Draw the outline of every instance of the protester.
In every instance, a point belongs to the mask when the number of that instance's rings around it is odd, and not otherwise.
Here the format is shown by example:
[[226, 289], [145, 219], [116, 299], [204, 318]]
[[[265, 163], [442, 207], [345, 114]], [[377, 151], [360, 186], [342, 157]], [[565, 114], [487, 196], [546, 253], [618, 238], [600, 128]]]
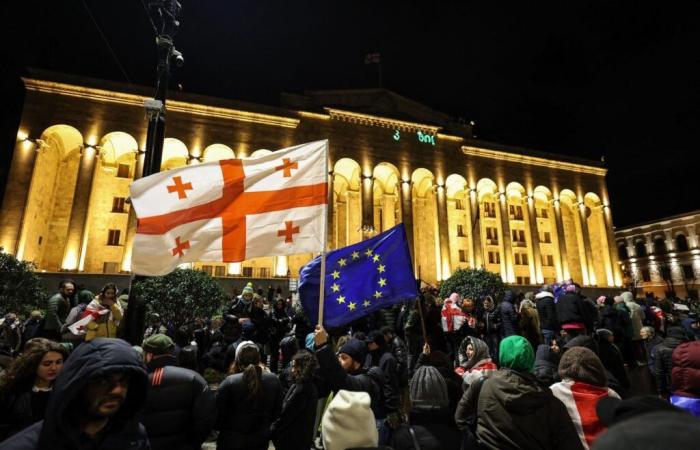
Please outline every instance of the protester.
[[27, 344], [25, 350], [7, 369], [0, 378], [0, 441], [43, 419], [50, 395], [55, 381], [63, 367], [67, 354], [65, 347], [55, 342], [42, 338], [35, 338]]
[[458, 366], [454, 371], [462, 378], [465, 388], [480, 378], [489, 376], [497, 370], [496, 364], [492, 361], [487, 344], [483, 340], [473, 337], [466, 337], [461, 344], [458, 353]]
[[279, 373], [280, 355], [280, 343], [291, 329], [291, 317], [288, 313], [284, 299], [280, 298], [274, 301], [274, 307], [270, 317], [271, 325], [271, 335], [269, 343], [270, 351], [270, 370], [274, 373]]
[[670, 402], [674, 405], [689, 412], [696, 417], [700, 417], [700, 341], [693, 341], [680, 344], [674, 349], [672, 356], [673, 365], [671, 379], [671, 391]]
[[455, 418], [458, 423], [470, 414], [477, 414], [476, 437], [480, 446], [485, 449], [501, 450], [506, 449], [581, 449], [582, 445], [576, 430], [561, 401], [555, 398], [549, 389], [541, 387], [531, 373], [534, 362], [533, 349], [527, 340], [520, 336], [510, 336], [500, 343], [500, 369], [481, 383], [472, 385], [465, 393]]
[[561, 350], [556, 339], [553, 339], [550, 345], [538, 345], [535, 357], [535, 361], [533, 369], [533, 374], [543, 387], [548, 387], [560, 380], [558, 372], [558, 369], [561, 356]]
[[342, 450], [368, 448], [376, 448], [378, 444], [378, 432], [375, 424], [376, 420], [371, 406], [371, 398], [366, 392], [350, 391], [342, 389], [337, 392], [323, 415], [322, 426], [323, 448], [327, 450]]
[[32, 339], [40, 336], [44, 322], [43, 316], [41, 311], [37, 310], [32, 310], [30, 316], [23, 325], [22, 330], [22, 343], [21, 348], [23, 349], [27, 342]]
[[216, 400], [206, 381], [197, 372], [181, 367], [177, 367], [177, 362], [173, 354], [175, 344], [167, 335], [156, 334], [143, 341], [144, 360], [147, 366], [150, 385], [143, 414], [143, 418], [152, 450], [195, 450], [199, 450], [211, 431], [216, 417]]
[[410, 383], [410, 394], [411, 406], [408, 425], [403, 425], [393, 434], [391, 447], [395, 450], [413, 450], [418, 449], [426, 450], [459, 449], [461, 436], [453, 421], [453, 415], [449, 408], [449, 400], [445, 380], [436, 368], [429, 366], [421, 366], [415, 373]]
[[83, 332], [79, 334], [74, 333], [68, 328], [81, 319], [88, 306], [93, 300], [95, 297], [93, 293], [86, 289], [81, 289], [76, 296], [76, 304], [70, 311], [61, 330], [63, 341], [72, 343], [75, 347], [76, 346], [85, 340], [85, 333]]
[[0, 321], [0, 345], [2, 345], [8, 350], [11, 355], [15, 355], [20, 351], [22, 343], [22, 324], [17, 315], [13, 313], [7, 313]]
[[105, 339], [99, 338], [87, 343], [81, 344], [70, 356], [56, 380], [47, 406], [44, 420], [33, 425], [0, 444], [0, 450], [28, 450], [32, 449], [71, 450], [108, 450], [115, 449], [146, 450], [150, 448], [144, 426], [139, 423], [137, 414], [146, 400], [148, 380], [144, 365], [130, 345], [120, 339]]
[[481, 315], [482, 327], [482, 338], [487, 344], [489, 348], [489, 352], [494, 363], [498, 364], [498, 349], [500, 340], [501, 328], [501, 322], [500, 309], [496, 308], [495, 303], [490, 296], [486, 296], [483, 300], [483, 310]]
[[381, 331], [385, 338], [389, 350], [396, 359], [397, 363], [397, 371], [399, 378], [399, 388], [405, 388], [408, 384], [408, 351], [406, 345], [402, 339], [396, 334], [392, 328], [388, 326], [383, 326]]
[[113, 283], [107, 283], [101, 290], [99, 295], [90, 302], [85, 310], [84, 315], [92, 315], [94, 319], [86, 325], [85, 341], [90, 341], [95, 338], [104, 337], [115, 338], [117, 335], [117, 329], [123, 316], [123, 310], [116, 297], [117, 291], [117, 286]]
[[416, 370], [423, 366], [428, 366], [435, 367], [440, 373], [446, 381], [449, 403], [449, 411], [454, 414], [463, 391], [462, 387], [463, 382], [460, 375], [455, 372], [453, 363], [444, 352], [438, 351], [433, 351], [429, 345], [425, 344], [423, 350], [416, 364]]
[[507, 290], [499, 306], [500, 317], [501, 321], [501, 337], [504, 338], [514, 335], [518, 335], [520, 331], [519, 328], [519, 319], [516, 306], [517, 294], [512, 290]]
[[279, 347], [280, 358], [280, 364], [281, 370], [279, 370], [278, 376], [283, 392], [285, 395], [290, 387], [294, 384], [295, 380], [293, 372], [292, 360], [299, 350], [299, 346], [297, 340], [294, 336], [287, 336], [281, 340]]
[[645, 350], [647, 357], [647, 366], [649, 370], [652, 375], [654, 374], [654, 368], [655, 350], [657, 346], [663, 342], [663, 338], [657, 334], [654, 328], [650, 326], [643, 326], [640, 332], [642, 338], [644, 342]]
[[520, 330], [520, 334], [528, 340], [533, 348], [536, 348], [542, 341], [541, 336], [539, 315], [536, 306], [530, 297], [534, 297], [531, 293], [527, 293], [525, 299], [520, 304], [519, 312], [520, 318], [519, 326]]
[[371, 331], [368, 335], [366, 340], [368, 353], [365, 364], [366, 367], [378, 367], [384, 375], [387, 388], [385, 391], [385, 396], [390, 395], [392, 398], [385, 398], [387, 420], [391, 425], [392, 429], [399, 425], [399, 399], [400, 393], [398, 363], [395, 357], [390, 351], [388, 347], [383, 333], [379, 331]]
[[315, 356], [306, 350], [302, 350], [293, 357], [291, 363], [294, 380], [283, 400], [280, 417], [272, 424], [271, 431], [272, 439], [276, 450], [310, 450], [315, 432], [314, 427], [318, 397], [318, 391], [314, 382], [314, 374], [318, 366]]
[[689, 340], [684, 330], [680, 327], [669, 327], [666, 337], [661, 344], [658, 344], [655, 350], [654, 367], [654, 374], [656, 383], [656, 387], [658, 395], [668, 399], [671, 393], [671, 377], [673, 365], [673, 351], [681, 344]]
[[535, 301], [540, 323], [541, 331], [545, 345], [549, 345], [554, 338], [558, 335], [559, 329], [559, 323], [557, 317], [556, 310], [552, 288], [548, 285], [544, 285], [541, 289], [535, 296]]
[[365, 342], [354, 338], [350, 339], [339, 349], [337, 359], [333, 354], [332, 350], [328, 344], [328, 336], [323, 327], [317, 326], [314, 338], [316, 353], [319, 363], [321, 377], [327, 382], [333, 393], [342, 389], [367, 392], [372, 400], [371, 404], [379, 434], [379, 442], [383, 445], [388, 442], [391, 430], [398, 426], [398, 393], [392, 390], [393, 385], [387, 382], [386, 377], [379, 367], [366, 368], [364, 365], [367, 357], [367, 346]]
[[[614, 345], [612, 335], [608, 330], [598, 330], [594, 336], [579, 336], [570, 340], [562, 348], [563, 353], [571, 349], [578, 347], [584, 347], [594, 352], [600, 359], [605, 369], [608, 382], [608, 386], [624, 398], [627, 390], [630, 386], [630, 381], [620, 353]], [[602, 338], [598, 336], [606, 336]]]
[[596, 405], [600, 399], [610, 396], [619, 398], [618, 394], [608, 387], [607, 377], [601, 361], [595, 353], [584, 347], [576, 347], [567, 351], [561, 358], [558, 370], [559, 377], [563, 381], [553, 384], [550, 388], [554, 395], [565, 405], [569, 415], [575, 426], [584, 449], [589, 450], [598, 435], [604, 431], [605, 427], [596, 415]]
[[61, 334], [64, 324], [72, 306], [72, 301], [75, 291], [75, 283], [71, 280], [62, 280], [59, 285], [59, 292], [50, 297], [48, 301], [47, 310], [43, 328], [43, 337], [57, 341], [61, 341]]
[[632, 351], [636, 364], [642, 365], [646, 363], [644, 356], [644, 347], [641, 335], [641, 329], [643, 325], [644, 313], [640, 305], [637, 304], [634, 300], [634, 296], [630, 291], [625, 291], [620, 295], [623, 301], [630, 312], [630, 316], [632, 328], [632, 338], [631, 336]]
[[571, 337], [575, 337], [582, 334], [592, 333], [593, 329], [595, 306], [587, 304], [580, 292], [580, 288], [574, 284], [568, 284], [565, 289], [565, 293], [561, 295], [555, 305], [558, 321], [562, 329]]

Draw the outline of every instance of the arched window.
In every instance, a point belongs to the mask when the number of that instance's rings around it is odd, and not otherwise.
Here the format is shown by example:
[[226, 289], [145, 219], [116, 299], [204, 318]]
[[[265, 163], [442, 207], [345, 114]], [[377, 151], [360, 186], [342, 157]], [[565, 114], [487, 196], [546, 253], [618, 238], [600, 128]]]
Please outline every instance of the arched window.
[[620, 260], [627, 260], [629, 257], [627, 248], [625, 244], [620, 244], [618, 248], [618, 255]]
[[645, 257], [647, 256], [647, 252], [645, 243], [642, 241], [637, 241], [635, 244], [635, 248], [636, 256], [639, 257]]
[[685, 235], [684, 234], [680, 234], [676, 236], [676, 247], [677, 251], [681, 252], [688, 251], [689, 249], [687, 239]]
[[664, 239], [661, 237], [656, 237], [654, 240], [654, 253], [658, 255], [667, 253], [666, 245]]

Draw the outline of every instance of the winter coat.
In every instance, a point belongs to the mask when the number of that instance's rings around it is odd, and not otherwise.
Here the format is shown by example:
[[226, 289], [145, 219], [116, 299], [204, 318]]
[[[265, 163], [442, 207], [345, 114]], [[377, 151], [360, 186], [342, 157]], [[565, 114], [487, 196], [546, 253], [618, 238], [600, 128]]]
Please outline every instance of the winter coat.
[[61, 293], [57, 293], [49, 298], [47, 308], [46, 316], [44, 322], [44, 330], [48, 331], [61, 332], [62, 328], [71, 308], [70, 301], [63, 297]]
[[314, 427], [318, 397], [318, 391], [313, 381], [302, 383], [296, 383], [291, 386], [284, 398], [280, 417], [271, 426], [272, 439], [276, 450], [307, 450], [311, 448], [315, 432]]
[[481, 313], [481, 318], [483, 325], [483, 336], [499, 336], [500, 334], [501, 322], [500, 309], [494, 306], [491, 310], [484, 309]]
[[594, 315], [591, 310], [591, 306], [587, 305], [585, 300], [580, 294], [573, 292], [567, 292], [559, 298], [555, 306], [558, 320], [560, 325], [575, 323], [583, 323], [589, 332], [593, 330]]
[[662, 343], [658, 345], [655, 349], [654, 370], [654, 374], [656, 382], [657, 392], [660, 395], [669, 396], [672, 384], [673, 352], [679, 345], [686, 341], [686, 339], [669, 334]]
[[[90, 341], [95, 338], [115, 338], [117, 335], [117, 328], [123, 316], [123, 311], [121, 306], [118, 301], [116, 301], [110, 308], [110, 313], [105, 315], [90, 322], [86, 325], [85, 341]], [[97, 311], [105, 309], [105, 307], [101, 305], [98, 298], [96, 298], [90, 302], [83, 316], [89, 311]]]
[[518, 313], [513, 302], [515, 301], [514, 295], [509, 295], [510, 291], [509, 290], [503, 300], [498, 307], [500, 313], [501, 323], [501, 337], [504, 338], [513, 335], [520, 334]]
[[415, 450], [415, 448], [409, 428], [412, 428], [419, 446], [420, 450], [436, 450], [459, 449], [461, 441], [461, 434], [454, 423], [454, 419], [447, 410], [436, 412], [431, 412], [427, 413], [411, 411], [409, 419], [410, 425], [403, 425], [396, 430], [392, 435], [392, 439], [391, 448], [395, 450]]
[[539, 317], [541, 329], [555, 332], [559, 330], [559, 326], [553, 294], [545, 291], [538, 293], [535, 297], [537, 310]]
[[[0, 444], [0, 450], [28, 450], [32, 449], [53, 450], [146, 450], [150, 449], [145, 429], [137, 418], [137, 413], [145, 402], [148, 385], [148, 377], [144, 366], [138, 359], [130, 345], [119, 339], [96, 339], [90, 342], [82, 344], [73, 351], [56, 380], [46, 411], [44, 420], [33, 425]], [[71, 410], [88, 381], [93, 377], [109, 375], [116, 372], [122, 372], [129, 375], [129, 385], [126, 399], [117, 413], [110, 418], [101, 441], [97, 443], [86, 438], [75, 422], [76, 411]]]
[[[458, 366], [455, 370], [455, 373], [460, 376], [467, 387], [475, 381], [482, 377], [487, 377], [497, 370], [496, 364], [492, 362], [489, 352], [488, 346], [483, 340], [473, 337], [467, 337], [461, 342], [458, 352]], [[474, 354], [470, 360], [466, 354], [468, 345], [473, 345]]]
[[298, 343], [295, 337], [291, 336], [287, 336], [280, 341], [281, 367], [278, 376], [284, 395], [295, 382], [293, 377], [291, 363], [292, 359], [299, 349]]
[[616, 342], [621, 342], [625, 337], [627, 329], [631, 320], [625, 313], [617, 309], [612, 305], [605, 305], [600, 312], [600, 321], [599, 328], [607, 329], [612, 332]]
[[533, 375], [506, 369], [501, 369], [482, 383], [478, 398], [473, 398], [472, 388], [465, 393], [467, 409], [475, 408], [477, 412], [477, 438], [483, 449], [496, 450], [526, 450], [565, 449], [570, 450], [583, 449], [577, 432], [562, 402], [553, 396], [549, 389], [541, 387]]
[[206, 381], [195, 371], [175, 366], [176, 362], [174, 357], [168, 355], [153, 359], [148, 365], [150, 385], [143, 414], [143, 421], [153, 450], [190, 450], [199, 449], [213, 428], [216, 415], [216, 401], [214, 392], [210, 390]]
[[320, 368], [319, 372], [324, 381], [331, 389], [335, 393], [341, 389], [358, 392], [367, 392], [371, 400], [371, 407], [376, 419], [385, 419], [388, 411], [396, 411], [398, 394], [391, 391], [391, 386], [387, 382], [384, 374], [377, 366], [368, 369], [362, 368], [353, 373], [346, 373], [338, 361], [329, 344], [325, 345], [315, 352]]
[[671, 387], [673, 394], [670, 402], [679, 407], [688, 411], [696, 417], [700, 417], [700, 341], [693, 341], [681, 344], [673, 351], [672, 358], [673, 363]]
[[376, 350], [368, 352], [365, 367], [378, 367], [384, 375], [388, 389], [385, 390], [385, 395], [392, 395], [391, 399], [385, 399], [385, 403], [387, 410], [387, 414], [398, 410], [399, 404], [399, 397], [400, 393], [399, 380], [398, 363], [395, 357], [389, 350], [388, 346], [384, 345]]
[[624, 397], [626, 390], [630, 388], [631, 384], [627, 371], [625, 367], [623, 357], [618, 347], [615, 344], [602, 339], [598, 344], [598, 349], [597, 353], [603, 365], [608, 373], [608, 383], [609, 387], [617, 392]]
[[219, 386], [216, 397], [217, 413], [217, 423], [215, 427], [219, 432], [217, 443], [217, 448], [222, 450], [235, 449], [267, 449], [270, 441], [270, 426], [280, 415], [283, 400], [281, 387], [277, 376], [263, 371], [261, 378], [261, 385], [257, 401], [250, 399], [248, 389], [241, 373], [228, 376]]
[[558, 381], [559, 381], [558, 368], [560, 358], [560, 354], [553, 351], [549, 345], [538, 345], [536, 352], [533, 373], [535, 377], [544, 387], [548, 387]]
[[539, 315], [536, 307], [528, 306], [525, 300], [521, 305], [519, 326], [521, 332], [520, 334], [528, 340], [535, 350], [541, 342], [540, 325]]
[[632, 327], [632, 340], [642, 340], [640, 332], [643, 326], [644, 314], [642, 307], [632, 300], [631, 302], [624, 302], [630, 312], [630, 316]]
[[663, 338], [656, 334], [653, 337], [644, 341], [644, 344], [647, 356], [647, 365], [651, 374], [655, 373], [654, 372], [654, 368], [655, 350], [657, 346], [663, 342]]
[[33, 392], [32, 390], [26, 390], [15, 394], [6, 394], [0, 401], [0, 442], [35, 423], [44, 419], [46, 406], [50, 395], [50, 391]]

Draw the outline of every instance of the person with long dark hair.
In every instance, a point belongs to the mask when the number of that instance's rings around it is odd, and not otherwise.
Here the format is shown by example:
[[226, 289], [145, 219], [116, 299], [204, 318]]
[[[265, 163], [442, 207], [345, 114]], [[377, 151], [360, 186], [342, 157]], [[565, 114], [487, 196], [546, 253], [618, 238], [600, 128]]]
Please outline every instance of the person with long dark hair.
[[318, 397], [318, 391], [314, 382], [314, 374], [319, 366], [314, 355], [306, 350], [301, 350], [292, 359], [292, 371], [295, 383], [289, 389], [284, 397], [281, 415], [272, 425], [272, 436], [276, 450], [308, 450], [312, 445], [315, 430], [314, 426]]
[[36, 338], [31, 340], [26, 344], [24, 352], [9, 366], [0, 379], [0, 441], [43, 419], [54, 381], [63, 367], [63, 363], [68, 354], [65, 347], [53, 341], [43, 338]]
[[218, 415], [216, 428], [219, 432], [216, 448], [223, 450], [237, 449], [256, 450], [265, 450], [269, 447], [271, 423], [280, 415], [283, 400], [281, 386], [278, 377], [266, 371], [261, 363], [260, 352], [257, 345], [251, 341], [245, 341], [240, 343], [236, 349], [235, 358], [230, 374], [220, 385], [217, 392], [217, 407]]

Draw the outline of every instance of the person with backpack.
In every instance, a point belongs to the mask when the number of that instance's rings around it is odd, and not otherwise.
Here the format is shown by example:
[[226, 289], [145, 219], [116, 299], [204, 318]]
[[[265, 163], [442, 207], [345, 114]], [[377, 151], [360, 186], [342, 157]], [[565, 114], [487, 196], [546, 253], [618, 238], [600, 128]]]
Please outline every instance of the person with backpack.
[[74, 347], [83, 342], [85, 337], [84, 334], [75, 334], [68, 328], [82, 318], [85, 311], [88, 305], [95, 297], [93, 293], [86, 289], [81, 289], [76, 296], [77, 304], [70, 311], [66, 319], [62, 332], [62, 337], [63, 341], [72, 343]]

